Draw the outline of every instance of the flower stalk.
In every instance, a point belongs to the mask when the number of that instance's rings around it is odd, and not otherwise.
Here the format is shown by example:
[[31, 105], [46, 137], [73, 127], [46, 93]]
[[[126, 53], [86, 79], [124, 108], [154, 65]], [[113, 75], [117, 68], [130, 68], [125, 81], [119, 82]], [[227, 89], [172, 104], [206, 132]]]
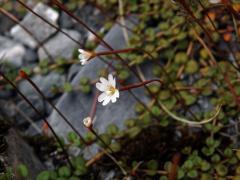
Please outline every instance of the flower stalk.
[[[174, 119], [183, 123], [186, 123], [190, 125], [201, 125], [210, 122], [216, 118], [220, 112], [221, 110], [221, 105], [218, 105], [216, 108], [216, 112], [211, 118], [202, 120], [203, 121], [197, 122], [193, 121], [183, 118], [179, 117], [171, 112], [159, 99], [158, 102], [162, 110], [166, 113], [171, 117]], [[121, 87], [119, 90], [120, 91], [130, 90], [131, 89], [140, 87], [153, 82], [157, 82], [161, 83], [163, 82], [157, 79], [152, 79], [154, 80], [150, 80], [139, 83], [126, 86]]]
[[107, 51], [98, 52], [97, 51], [96, 56], [108, 55], [115, 54], [126, 53], [137, 50], [134, 48], [128, 48], [126, 49], [121, 49], [117, 50]]
[[[30, 106], [38, 115], [42, 117], [42, 114], [31, 102], [17, 87], [13, 82], [4, 75], [4, 73], [0, 72], [0, 75], [14, 88], [17, 92]], [[71, 162], [68, 154], [65, 148], [60, 139], [46, 118], [43, 118], [44, 121], [47, 125], [51, 131], [53, 135], [59, 144], [62, 150], [66, 157], [68, 163], [73, 170], [74, 168], [74, 167]]]
[[19, 74], [22, 78], [26, 79], [29, 84], [38, 92], [41, 97], [49, 103], [54, 110], [56, 110], [56, 111], [63, 119], [73, 130], [79, 137], [84, 144], [86, 145], [87, 143], [82, 136], [77, 130], [70, 122], [62, 112], [48, 99], [38, 87], [29, 77], [25, 72], [21, 70], [19, 73]]
[[124, 91], [132, 89], [141, 87], [142, 86], [146, 85], [153, 82], [157, 82], [163, 84], [163, 82], [161, 80], [157, 79], [151, 79], [153, 80], [149, 80], [142, 82], [138, 83], [125, 86], [123, 86], [118, 90], [120, 91]]
[[87, 64], [90, 60], [98, 56], [98, 57], [106, 55], [116, 54], [123, 53], [127, 53], [136, 49], [132, 48], [129, 48], [127, 49], [123, 49], [110, 51], [94, 52], [88, 51], [81, 49], [77, 50], [79, 51], [79, 57], [78, 57], [82, 65], [83, 65]]

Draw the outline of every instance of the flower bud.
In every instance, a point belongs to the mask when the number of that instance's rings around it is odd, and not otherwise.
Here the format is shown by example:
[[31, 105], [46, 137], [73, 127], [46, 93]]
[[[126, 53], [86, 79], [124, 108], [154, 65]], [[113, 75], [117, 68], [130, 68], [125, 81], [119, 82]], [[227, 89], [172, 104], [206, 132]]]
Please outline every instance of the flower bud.
[[87, 117], [83, 119], [83, 123], [86, 128], [91, 128], [92, 126], [92, 118], [91, 117]]

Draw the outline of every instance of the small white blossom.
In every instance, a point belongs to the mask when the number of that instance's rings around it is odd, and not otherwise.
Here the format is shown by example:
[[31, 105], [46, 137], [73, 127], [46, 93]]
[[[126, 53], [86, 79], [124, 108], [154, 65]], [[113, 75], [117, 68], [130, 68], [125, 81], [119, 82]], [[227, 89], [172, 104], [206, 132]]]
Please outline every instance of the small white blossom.
[[110, 101], [113, 103], [115, 103], [117, 99], [118, 97], [119, 99], [119, 91], [116, 87], [116, 81], [112, 74], [109, 74], [108, 77], [108, 79], [106, 79], [102, 77], [100, 77], [100, 82], [96, 83], [96, 87], [102, 92], [98, 97], [98, 102], [103, 102], [102, 104], [103, 106], [107, 105]]
[[209, 0], [209, 3], [216, 4], [221, 2], [221, 0]]
[[78, 57], [81, 63], [81, 65], [83, 65], [87, 64], [90, 59], [93, 58], [94, 54], [93, 56], [93, 53], [86, 51], [82, 49], [78, 49], [79, 54], [80, 53]]
[[90, 128], [92, 125], [92, 121], [91, 117], [87, 117], [83, 119], [83, 123], [86, 128]]

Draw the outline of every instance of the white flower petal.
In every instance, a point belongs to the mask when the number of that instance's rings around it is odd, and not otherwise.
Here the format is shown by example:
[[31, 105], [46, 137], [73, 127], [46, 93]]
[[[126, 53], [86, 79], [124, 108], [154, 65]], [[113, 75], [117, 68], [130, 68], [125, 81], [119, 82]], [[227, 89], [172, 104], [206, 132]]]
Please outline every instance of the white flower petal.
[[108, 80], [102, 77], [100, 77], [100, 82], [101, 82], [105, 85], [107, 86], [109, 84]]
[[85, 65], [89, 63], [86, 61], [81, 61], [81, 65]]
[[118, 99], [119, 97], [120, 93], [119, 95], [119, 91], [120, 90], [116, 89], [114, 94]]
[[101, 91], [106, 91], [107, 87], [102, 83], [98, 83], [100, 82], [96, 83], [96, 88]]
[[78, 49], [79, 54], [80, 53], [84, 53], [86, 51], [82, 49]]
[[102, 102], [103, 101], [107, 98], [107, 94], [105, 93], [103, 93], [99, 95], [98, 98], [98, 102]]
[[117, 101], [117, 97], [116, 96], [112, 96], [111, 99], [112, 103], [115, 103]]
[[116, 83], [115, 79], [114, 79], [112, 74], [109, 74], [108, 76], [108, 80], [110, 84], [114, 87], [116, 87]]
[[108, 104], [110, 102], [111, 98], [108, 96], [106, 96], [102, 104], [104, 106]]

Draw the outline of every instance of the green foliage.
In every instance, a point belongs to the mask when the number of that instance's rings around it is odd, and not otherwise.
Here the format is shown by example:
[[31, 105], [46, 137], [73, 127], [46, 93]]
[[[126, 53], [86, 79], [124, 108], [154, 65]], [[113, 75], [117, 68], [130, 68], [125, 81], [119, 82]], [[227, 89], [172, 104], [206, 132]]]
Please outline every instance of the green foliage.
[[66, 177], [66, 178], [70, 176], [71, 175], [71, 171], [69, 167], [65, 166], [63, 166], [58, 169], [58, 173], [60, 177]]
[[71, 92], [73, 89], [72, 85], [70, 83], [66, 82], [65, 84], [64, 82], [63, 88], [64, 92]]
[[36, 180], [49, 180], [50, 178], [50, 172], [48, 171], [43, 171], [37, 176]]
[[19, 166], [18, 164], [18, 171], [20, 175], [24, 178], [28, 178], [27, 177], [29, 173], [27, 168], [24, 164], [20, 164]]
[[[230, 142], [235, 135], [230, 135], [229, 141], [225, 140], [224, 134], [232, 132], [230, 120], [237, 122], [239, 105], [237, 96], [240, 96], [239, 72], [231, 66], [238, 64], [232, 58], [240, 59], [237, 48], [230, 48], [235, 52], [230, 52], [225, 36], [228, 32], [232, 37], [231, 46], [237, 43], [237, 29], [231, 25], [235, 23], [233, 14], [221, 13], [213, 9], [206, 11], [210, 5], [208, 1], [201, 1], [206, 9], [199, 5], [196, 1], [190, 0], [185, 1], [188, 8], [172, 1], [146, 0], [123, 1], [124, 20], [127, 14], [136, 14], [138, 19], [129, 36], [128, 46], [137, 50], [126, 53], [118, 54], [124, 59], [124, 63], [120, 61], [116, 61], [114, 56], [106, 56], [115, 60], [109, 62], [113, 66], [118, 80], [124, 85], [132, 84], [132, 74], [138, 73], [142, 79], [150, 77], [145, 75], [150, 72], [154, 77], [163, 81], [162, 85], [152, 83], [147, 85], [149, 90], [145, 94], [150, 99], [146, 104], [136, 103], [135, 107], [136, 117], [124, 121], [124, 130], [120, 129], [114, 124], [110, 124], [106, 127], [104, 132], [97, 137], [90, 131], [84, 134], [84, 139], [91, 145], [96, 143], [108, 152], [113, 153], [106, 147], [106, 143], [114, 151], [113, 155], [129, 173], [137, 173], [136, 177], [143, 177], [147, 179], [167, 179], [173, 167], [172, 158], [176, 152], [181, 153], [181, 160], [177, 165], [177, 179], [198, 179], [202, 180], [225, 179], [229, 176], [235, 180], [239, 179], [240, 170], [239, 166], [240, 152], [233, 150], [234, 144]], [[62, 163], [53, 171], [43, 171], [38, 175], [37, 180], [64, 179], [86, 179], [92, 170], [87, 168], [85, 159], [81, 156], [70, 158], [73, 164], [74, 170]], [[176, 123], [159, 105], [160, 101], [169, 111], [194, 121], [192, 114], [200, 120], [210, 117], [215, 105], [223, 104], [220, 114], [212, 121], [198, 127], [187, 126]], [[113, 26], [119, 16], [119, 0], [97, 0], [88, 4], [94, 4], [102, 11], [110, 12], [108, 21], [104, 25], [104, 29], [101, 33], [97, 32], [101, 36]], [[59, 58], [53, 63], [46, 59], [39, 62], [37, 71], [27, 67], [21, 68], [30, 74], [38, 73], [46, 74], [53, 70], [63, 74], [69, 68], [66, 60]], [[79, 81], [78, 86], [74, 87], [68, 82], [64, 83], [63, 88], [53, 87], [54, 92], [71, 92], [76, 89], [88, 95], [92, 92], [94, 80], [83, 77]], [[78, 136], [72, 132], [68, 132], [66, 148], [73, 146], [82, 150], [88, 145], [83, 146]], [[143, 144], [155, 139], [151, 145], [153, 150], [157, 146], [159, 151], [154, 151], [143, 155], [138, 152]], [[65, 5], [73, 12], [87, 3], [83, 1], [70, 0]], [[161, 139], [148, 131], [147, 135], [142, 132], [151, 127], [160, 127], [167, 130], [161, 132]], [[94, 50], [100, 41], [87, 41], [83, 43], [87, 50]], [[13, 80], [17, 78], [16, 68], [10, 66], [6, 73]], [[23, 177], [28, 177], [28, 169], [23, 165], [19, 165], [18, 170]], [[108, 75], [108, 69], [99, 69], [99, 75], [104, 76]], [[206, 14], [210, 15], [217, 29], [215, 31]], [[76, 48], [73, 52], [73, 59], [78, 59], [78, 51]], [[4, 8], [11, 11], [12, 6], [7, 3]], [[210, 38], [202, 28], [199, 23], [210, 33]], [[100, 163], [96, 163], [92, 168], [98, 168]], [[103, 161], [107, 158], [100, 158], [95, 161]], [[146, 71], [146, 67], [150, 67], [152, 71]], [[117, 169], [110, 164], [109, 169]], [[217, 62], [212, 62], [212, 55]], [[134, 73], [127, 68], [134, 69]], [[227, 47], [224, 51], [221, 47]], [[135, 169], [131, 169], [133, 163]], [[138, 79], [134, 80], [138, 84]], [[142, 101], [142, 97], [137, 97]], [[189, 9], [193, 14], [189, 13]]]

